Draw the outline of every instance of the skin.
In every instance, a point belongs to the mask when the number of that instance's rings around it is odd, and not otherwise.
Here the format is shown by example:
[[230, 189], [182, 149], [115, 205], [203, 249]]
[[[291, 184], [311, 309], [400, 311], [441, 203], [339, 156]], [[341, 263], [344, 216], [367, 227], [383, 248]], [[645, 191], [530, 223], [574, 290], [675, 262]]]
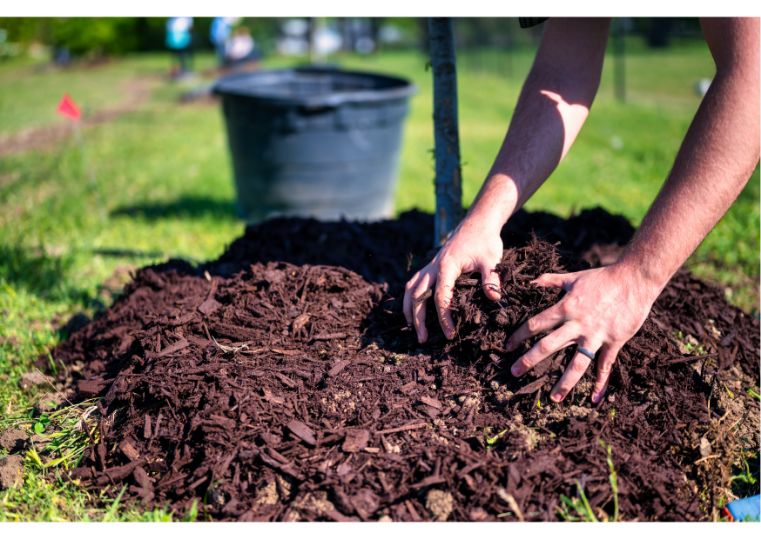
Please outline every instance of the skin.
[[[620, 349], [640, 329], [657, 298], [670, 279], [729, 208], [747, 182], [759, 159], [759, 20], [754, 18], [716, 19], [701, 19], [702, 30], [716, 65], [716, 75], [693, 120], [666, 181], [634, 237], [618, 261], [608, 266], [567, 274], [544, 274], [534, 281], [537, 286], [564, 288], [565, 294], [558, 303], [526, 321], [508, 340], [506, 349], [513, 351], [529, 338], [545, 334], [511, 366], [512, 374], [520, 377], [544, 359], [573, 344], [596, 353], [597, 373], [591, 400], [598, 404], [604, 395], [612, 368]], [[463, 272], [480, 272], [486, 297], [495, 301], [500, 298], [500, 283], [494, 269], [502, 255], [501, 228], [547, 178], [567, 153], [586, 119], [598, 87], [609, 26], [609, 19], [550, 19], [546, 27], [534, 64], [521, 92], [508, 132], [484, 185], [465, 218], [430, 263], [415, 274], [406, 285], [403, 307], [407, 322], [415, 327], [419, 343], [426, 342], [425, 294], [432, 289], [440, 326], [448, 340], [456, 336], [450, 308], [455, 279]], [[550, 395], [553, 401], [561, 402], [581, 378], [593, 360], [577, 351]]]

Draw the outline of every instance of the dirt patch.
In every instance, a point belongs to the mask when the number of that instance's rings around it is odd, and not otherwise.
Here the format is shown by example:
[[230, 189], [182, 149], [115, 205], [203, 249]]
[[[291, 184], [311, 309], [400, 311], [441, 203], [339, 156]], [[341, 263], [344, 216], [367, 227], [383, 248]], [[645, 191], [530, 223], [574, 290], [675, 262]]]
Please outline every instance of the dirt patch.
[[[61, 121], [57, 124], [26, 129], [10, 135], [0, 135], [0, 158], [15, 154], [36, 150], [44, 150], [54, 147], [67, 137], [73, 136], [75, 128], [70, 121]], [[109, 122], [127, 113], [137, 110], [150, 96], [158, 81], [152, 78], [141, 77], [129, 80], [122, 84], [118, 89], [119, 94], [126, 96], [124, 100], [116, 105], [99, 110], [82, 117], [82, 127], [86, 128]], [[0, 178], [0, 183], [10, 183], [18, 178], [14, 175], [6, 175]]]
[[20, 485], [22, 481], [23, 467], [23, 456], [13, 454], [6, 457], [0, 457], [0, 491], [16, 487]]
[[[139, 270], [120, 299], [96, 320], [75, 332], [52, 353], [82, 397], [101, 395], [100, 445], [90, 448], [74, 476], [97, 488], [129, 486], [125, 497], [149, 505], [168, 505], [182, 514], [197, 500], [208, 517], [231, 520], [496, 520], [555, 520], [563, 508], [561, 498], [585, 495], [598, 516], [612, 515], [615, 496], [624, 520], [697, 520], [710, 518], [719, 489], [729, 486], [729, 469], [738, 447], [759, 447], [758, 402], [739, 391], [732, 395], [741, 406], [729, 407], [716, 397], [723, 384], [758, 387], [759, 322], [726, 303], [720, 290], [680, 271], [662, 294], [641, 331], [621, 352], [606, 401], [595, 409], [589, 403], [590, 374], [562, 405], [552, 404], [547, 395], [569, 357], [561, 352], [518, 381], [509, 375], [509, 367], [522, 351], [504, 352], [504, 338], [524, 320], [557, 300], [559, 293], [534, 287], [530, 281], [546, 271], [572, 270], [613, 260], [633, 231], [624, 219], [596, 209], [566, 220], [547, 214], [517, 213], [503, 233], [506, 249], [499, 270], [503, 284], [503, 301], [490, 303], [470, 275], [459, 280], [455, 303], [458, 337], [449, 343], [432, 325], [430, 343], [420, 347], [401, 315], [402, 286], [412, 270], [428, 260], [431, 216], [410, 212], [393, 221], [365, 225], [280, 218], [251, 228], [218, 260], [197, 268], [179, 260]], [[690, 334], [700, 345], [681, 352], [678, 335]], [[618, 477], [616, 494], [610, 486], [611, 464]], [[743, 440], [736, 424], [750, 425]]]
[[13, 453], [23, 451], [28, 446], [29, 436], [25, 431], [13, 428], [0, 432], [0, 449], [9, 453]]

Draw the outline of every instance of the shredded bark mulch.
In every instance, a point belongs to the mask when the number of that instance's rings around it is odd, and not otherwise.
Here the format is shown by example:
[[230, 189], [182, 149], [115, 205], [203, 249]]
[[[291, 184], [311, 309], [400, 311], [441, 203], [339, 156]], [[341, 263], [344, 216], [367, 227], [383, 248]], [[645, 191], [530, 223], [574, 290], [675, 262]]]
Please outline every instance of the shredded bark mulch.
[[710, 517], [728, 484], [737, 450], [759, 448], [758, 402], [745, 393], [759, 384], [759, 322], [726, 302], [722, 291], [681, 270], [661, 295], [645, 325], [620, 353], [606, 401], [596, 408], [590, 404], [592, 369], [562, 405], [547, 399], [571, 351], [560, 352], [520, 380], [510, 376], [509, 367], [524, 350], [506, 353], [504, 340], [519, 324], [559, 299], [561, 292], [537, 288], [530, 282], [544, 272], [570, 271], [612, 262], [634, 230], [625, 220], [598, 209], [565, 220], [545, 213], [518, 213], [502, 233], [506, 248], [499, 268], [504, 298], [495, 304], [484, 297], [476, 274], [461, 277], [454, 302], [458, 336], [446, 342], [429, 311], [431, 342], [418, 346], [400, 311], [404, 285], [412, 271], [429, 260], [432, 217], [412, 211], [392, 221], [364, 225], [281, 218], [250, 227], [218, 260], [197, 268], [178, 260], [140, 270], [114, 305], [52, 352], [81, 398], [102, 395], [99, 439], [73, 474], [92, 487], [127, 488], [125, 498], [150, 506], [167, 506], [183, 515], [195, 501], [210, 518], [232, 520], [553, 520], [578, 516], [569, 500], [586, 498], [596, 517], [629, 520], [702, 520]]

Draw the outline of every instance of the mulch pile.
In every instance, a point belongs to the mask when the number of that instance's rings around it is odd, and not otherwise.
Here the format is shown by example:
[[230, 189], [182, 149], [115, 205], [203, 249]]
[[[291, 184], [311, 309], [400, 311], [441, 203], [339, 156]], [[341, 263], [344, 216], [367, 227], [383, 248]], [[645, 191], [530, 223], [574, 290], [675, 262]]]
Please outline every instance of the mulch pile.
[[475, 276], [461, 277], [454, 301], [458, 337], [449, 343], [431, 322], [431, 341], [420, 347], [400, 312], [403, 287], [412, 270], [428, 261], [433, 218], [413, 211], [396, 220], [365, 225], [281, 218], [250, 227], [218, 260], [197, 268], [178, 260], [140, 270], [115, 304], [52, 351], [81, 398], [102, 395], [99, 440], [72, 475], [95, 487], [130, 485], [124, 497], [149, 506], [168, 506], [183, 515], [195, 501], [209, 517], [230, 520], [551, 520], [578, 516], [561, 497], [586, 498], [598, 518], [613, 517], [616, 501], [622, 520], [695, 520], [709, 518], [719, 488], [727, 488], [733, 453], [740, 447], [758, 448], [758, 403], [744, 392], [759, 383], [759, 322], [727, 303], [721, 290], [680, 271], [663, 293], [641, 331], [620, 353], [606, 401], [597, 408], [590, 404], [592, 369], [565, 402], [557, 406], [547, 398], [569, 355], [564, 350], [518, 381], [508, 368], [524, 349], [505, 353], [504, 339], [521, 323], [559, 299], [560, 293], [535, 287], [529, 282], [546, 271], [568, 271], [611, 262], [634, 231], [625, 220], [598, 209], [565, 220], [545, 213], [518, 213], [503, 232], [506, 250], [499, 268], [504, 299], [496, 304], [484, 298]]

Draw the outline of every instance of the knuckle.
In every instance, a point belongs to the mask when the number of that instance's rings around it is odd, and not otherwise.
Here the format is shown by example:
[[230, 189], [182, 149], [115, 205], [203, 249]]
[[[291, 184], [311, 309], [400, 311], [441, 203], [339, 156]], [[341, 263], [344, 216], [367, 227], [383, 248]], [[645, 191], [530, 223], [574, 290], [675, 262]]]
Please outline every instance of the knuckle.
[[569, 295], [564, 303], [565, 309], [567, 313], [573, 313], [577, 311], [579, 307], [580, 301], [579, 296]]
[[571, 370], [574, 374], [579, 375], [583, 375], [587, 368], [587, 366], [581, 361], [574, 361], [571, 366]]
[[434, 292], [434, 295], [437, 301], [448, 300], [451, 295], [450, 291], [450, 287], [443, 284], [438, 284]]
[[439, 271], [446, 270], [450, 270], [454, 267], [454, 263], [451, 256], [448, 252], [444, 252], [442, 256], [439, 261]]
[[537, 346], [538, 350], [541, 354], [546, 355], [551, 353], [553, 349], [552, 343], [545, 339], [544, 339], [540, 341], [539, 342]]
[[526, 325], [528, 330], [533, 333], [537, 331], [538, 331], [540, 324], [541, 321], [538, 316], [537, 317], [533, 317], [528, 320]]

